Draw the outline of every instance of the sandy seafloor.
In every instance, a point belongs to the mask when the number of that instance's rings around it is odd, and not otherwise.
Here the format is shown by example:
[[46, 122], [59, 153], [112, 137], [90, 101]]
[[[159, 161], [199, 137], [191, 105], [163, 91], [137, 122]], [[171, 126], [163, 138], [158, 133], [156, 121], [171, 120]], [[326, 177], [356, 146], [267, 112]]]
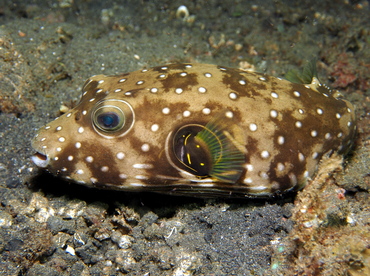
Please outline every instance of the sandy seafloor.
[[[59, 0], [11, 1], [1, 0], [0, 5], [0, 143], [0, 275], [362, 275], [370, 275], [370, 140], [370, 82], [370, 10], [368, 1], [200, 1], [103, 1]], [[48, 175], [29, 161], [34, 152], [29, 143], [38, 128], [59, 115], [60, 106], [74, 107], [80, 96], [80, 89], [86, 79], [94, 74], [115, 74], [173, 62], [198, 62], [245, 68], [281, 77], [290, 69], [299, 69], [311, 58], [316, 58], [320, 80], [339, 90], [355, 105], [358, 119], [358, 134], [355, 147], [342, 166], [337, 164], [323, 170], [319, 177], [301, 192], [283, 197], [258, 200], [246, 199], [201, 199], [146, 193], [130, 193], [94, 190], [70, 183]], [[175, 13], [180, 5], [186, 5], [190, 16]]]

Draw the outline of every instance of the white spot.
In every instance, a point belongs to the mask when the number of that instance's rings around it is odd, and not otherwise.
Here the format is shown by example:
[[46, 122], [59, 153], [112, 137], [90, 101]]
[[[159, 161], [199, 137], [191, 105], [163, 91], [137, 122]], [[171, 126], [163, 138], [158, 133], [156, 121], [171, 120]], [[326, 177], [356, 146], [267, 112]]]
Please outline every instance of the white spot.
[[341, 114], [337, 113], [336, 114], [336, 118], [339, 119], [341, 118]]
[[204, 187], [214, 187], [214, 183], [198, 183], [197, 186]]
[[150, 148], [149, 144], [145, 144], [147, 143], [144, 144], [141, 146], [141, 150], [144, 152], [148, 152]]
[[227, 69], [223, 67], [218, 68], [222, 71], [226, 71]]
[[167, 76], [164, 74], [159, 75], [160, 78], [165, 78]]
[[162, 109], [162, 113], [167, 115], [168, 114], [170, 113], [170, 109], [167, 107], [166, 107]]
[[158, 91], [158, 89], [156, 88], [152, 88], [151, 87], [150, 92], [155, 93], [159, 92]]
[[151, 131], [155, 132], [159, 129], [159, 125], [157, 124], [153, 124], [151, 127]]
[[341, 132], [339, 132], [337, 136], [339, 138], [343, 136], [343, 133]]
[[103, 89], [99, 89], [95, 92], [98, 93], [99, 93], [103, 91]]
[[327, 140], [331, 138], [331, 134], [330, 133], [326, 133], [325, 135], [325, 139], [327, 139]]
[[203, 114], [207, 115], [211, 113], [211, 110], [208, 108], [204, 108], [202, 111]]
[[56, 128], [56, 131], [60, 131], [62, 128], [63, 127], [59, 126]]
[[244, 85], [246, 84], [245, 80], [239, 80], [239, 84]]
[[233, 100], [236, 100], [237, 98], [237, 94], [233, 92], [229, 93], [229, 98]]
[[185, 117], [189, 117], [191, 114], [191, 112], [187, 110], [183, 112], [183, 116]]
[[267, 180], [268, 178], [269, 180], [268, 174], [265, 172], [260, 172], [260, 177]]
[[75, 146], [77, 149], [81, 148], [81, 143], [80, 142], [76, 142], [75, 145]]
[[91, 156], [87, 156], [85, 160], [89, 163], [92, 163], [93, 161], [93, 157]]
[[133, 168], [140, 169], [152, 169], [153, 167], [153, 165], [151, 164], [135, 164], [134, 163]]
[[233, 112], [231, 111], [226, 111], [225, 115], [226, 117], [231, 119], [232, 117], [233, 119]]
[[295, 174], [291, 173], [288, 175], [290, 179], [290, 182], [293, 187], [297, 185], [297, 178]]
[[64, 142], [65, 140], [65, 138], [63, 137], [59, 137], [58, 140], [60, 142]]
[[127, 96], [131, 96], [132, 94], [132, 92], [130, 91], [123, 93]]
[[88, 101], [91, 102], [92, 102], [96, 99], [94, 98], [92, 98]]
[[68, 161], [71, 161], [75, 158], [71, 155], [67, 157]]
[[325, 97], [329, 97], [327, 94], [323, 93], [323, 94]]
[[87, 113], [86, 109], [85, 111], [84, 109], [82, 112], [83, 115], [86, 115]]
[[304, 110], [300, 109], [298, 110], [300, 114], [304, 114]]
[[264, 77], [259, 77], [258, 79], [262, 81], [266, 81], [266, 78]]
[[84, 128], [83, 127], [79, 127], [78, 129], [78, 133], [80, 133], [80, 134], [84, 132]]
[[148, 69], [143, 69], [144, 70], [140, 71], [144, 73], [148, 71]]
[[314, 152], [312, 155], [312, 158], [315, 159], [318, 157], [318, 152]]
[[46, 149], [48, 147], [44, 145], [44, 146], [41, 147], [44, 149]]
[[285, 141], [285, 138], [283, 136], [279, 136], [277, 142], [278, 140], [278, 144], [280, 145], [283, 145]]
[[298, 157], [299, 161], [303, 162], [305, 160], [305, 156], [301, 153], [298, 153]]
[[246, 178], [242, 181], [246, 184], [250, 184], [253, 183], [253, 180], [250, 178]]
[[300, 92], [296, 91], [293, 92], [293, 93], [295, 97], [300, 97], [301, 96]]
[[68, 118], [73, 114], [71, 113], [69, 113], [65, 116]]
[[163, 66], [162, 68], [161, 66], [161, 70], [167, 70], [169, 68], [167, 66]]
[[319, 115], [322, 115], [323, 114], [323, 110], [319, 108], [316, 110]]
[[252, 164], [246, 164], [245, 168], [246, 166], [246, 168], [249, 172], [253, 171], [254, 168]]
[[205, 77], [209, 78], [213, 76], [212, 75], [211, 73], [205, 73], [205, 75], [204, 73]]
[[141, 175], [136, 175], [135, 178], [139, 180], [146, 180], [149, 178], [147, 176]]
[[139, 81], [135, 84], [140, 85], [144, 83], [144, 81], [142, 80]]
[[116, 93], [121, 92], [123, 90], [119, 88], [113, 91]]
[[141, 183], [129, 183], [127, 184], [133, 187], [142, 187], [146, 185], [142, 183]]
[[60, 157], [54, 157], [54, 159], [56, 162], [59, 158]]
[[278, 112], [275, 110], [271, 110], [270, 113], [270, 115], [272, 118], [276, 118], [278, 116]]
[[91, 177], [90, 180], [92, 183], [97, 183], [98, 181], [99, 180], [93, 177]]
[[279, 171], [283, 171], [285, 169], [285, 165], [281, 163], [278, 163], [277, 166], [277, 170]]
[[316, 130], [312, 130], [311, 132], [311, 136], [314, 137], [316, 137], [318, 133], [317, 132]]
[[56, 151], [60, 152], [62, 150], [61, 147], [57, 147], [56, 150]]
[[349, 108], [347, 108], [347, 111], [350, 113], [353, 111]]
[[104, 80], [101, 80], [97, 82], [100, 84], [104, 83]]
[[249, 129], [253, 132], [257, 130], [257, 125], [253, 123], [249, 125]]
[[307, 89], [310, 89], [310, 85], [306, 85], [308, 84], [304, 85]]
[[102, 166], [101, 169], [102, 172], [107, 172], [109, 169], [109, 167], [107, 166]]
[[268, 151], [262, 151], [261, 153], [261, 157], [265, 159], [269, 157], [270, 155]]
[[78, 169], [76, 172], [76, 173], [81, 175], [82, 174], [85, 172], [81, 169]]
[[[259, 192], [263, 191], [267, 189], [267, 187], [263, 185], [259, 185], [261, 186], [256, 186], [248, 187], [252, 190], [255, 191], [259, 191]], [[277, 183], [276, 181], [273, 181], [272, 184]]]
[[200, 93], [205, 93], [207, 91], [205, 87], [199, 87], [198, 90]]
[[187, 68], [192, 68], [192, 65], [188, 64], [184, 66]]
[[353, 124], [349, 121], [348, 123], [347, 123], [348, 128], [349, 127]]
[[122, 179], [126, 179], [127, 177], [127, 175], [123, 174], [119, 174], [119, 177]]
[[46, 126], [45, 128], [46, 130], [52, 128], [50, 126]]
[[295, 125], [297, 128], [301, 128], [302, 127], [302, 123], [299, 121], [298, 120], [295, 124]]
[[124, 159], [125, 155], [123, 152], [118, 152], [116, 155], [116, 157], [120, 160]]
[[47, 139], [44, 137], [39, 140], [42, 142], [46, 140]]
[[176, 88], [175, 92], [178, 94], [181, 94], [183, 91], [183, 89], [181, 88]]
[[185, 76], [188, 74], [186, 72], [182, 72], [181, 74], [180, 72], [180, 76], [184, 77]]
[[64, 167], [60, 170], [64, 172], [68, 170], [66, 169], [68, 168]]
[[276, 98], [278, 98], [279, 97], [277, 93], [275, 92], [271, 92], [271, 97]]
[[309, 172], [307, 170], [303, 172], [305, 173], [302, 175], [306, 178], [310, 177], [309, 176]]

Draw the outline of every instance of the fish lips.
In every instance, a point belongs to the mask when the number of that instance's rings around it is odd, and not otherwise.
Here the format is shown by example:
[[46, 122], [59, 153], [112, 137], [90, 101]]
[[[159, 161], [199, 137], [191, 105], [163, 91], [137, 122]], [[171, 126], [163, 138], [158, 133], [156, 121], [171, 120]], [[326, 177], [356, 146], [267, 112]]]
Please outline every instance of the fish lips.
[[31, 159], [38, 167], [45, 168], [49, 165], [50, 159], [48, 156], [38, 152], [32, 156]]

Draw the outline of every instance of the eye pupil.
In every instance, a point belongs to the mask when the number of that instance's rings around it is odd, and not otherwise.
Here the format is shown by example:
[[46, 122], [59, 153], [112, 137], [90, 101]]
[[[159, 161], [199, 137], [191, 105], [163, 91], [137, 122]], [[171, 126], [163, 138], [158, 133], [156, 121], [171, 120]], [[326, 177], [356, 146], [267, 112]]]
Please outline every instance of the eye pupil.
[[119, 117], [116, 113], [112, 112], [107, 112], [102, 114], [101, 114], [97, 117], [97, 121], [102, 127], [106, 129], [115, 128], [119, 123]]

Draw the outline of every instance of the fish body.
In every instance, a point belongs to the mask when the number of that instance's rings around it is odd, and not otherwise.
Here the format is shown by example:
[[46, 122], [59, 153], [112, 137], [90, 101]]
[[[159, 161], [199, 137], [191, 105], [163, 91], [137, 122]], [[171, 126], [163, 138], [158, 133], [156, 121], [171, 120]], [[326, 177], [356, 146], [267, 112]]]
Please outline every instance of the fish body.
[[345, 154], [351, 147], [356, 130], [354, 108], [337, 90], [332, 90], [318, 82], [316, 78], [309, 84], [296, 84], [283, 79], [221, 66], [202, 64], [171, 64], [113, 76], [97, 75], [88, 79], [84, 85], [82, 98], [77, 106], [39, 130], [32, 143], [37, 153], [32, 159], [38, 166], [47, 168], [52, 173], [88, 186], [128, 191], [149, 191], [200, 196], [267, 196], [288, 191], [302, 189], [314, 175], [321, 159], [334, 153]]

